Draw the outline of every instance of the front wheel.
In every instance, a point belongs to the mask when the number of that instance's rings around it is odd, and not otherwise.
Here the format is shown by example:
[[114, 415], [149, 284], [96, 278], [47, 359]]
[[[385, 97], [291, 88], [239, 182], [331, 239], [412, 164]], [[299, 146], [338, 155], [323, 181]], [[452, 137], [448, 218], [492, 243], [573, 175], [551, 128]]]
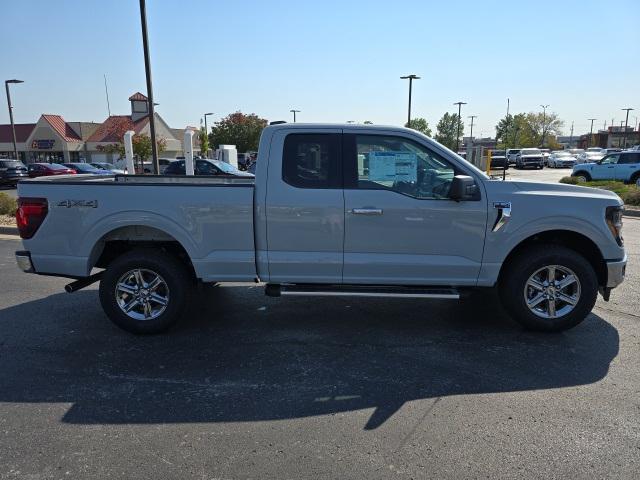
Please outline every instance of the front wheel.
[[580, 171], [573, 175], [578, 181], [582, 183], [587, 182], [591, 180], [591, 176], [588, 173]]
[[505, 265], [505, 270], [501, 276], [499, 284], [500, 295], [503, 305], [512, 318], [525, 327], [534, 330], [551, 332], [569, 329], [581, 323], [591, 311], [596, 301], [598, 289], [598, 281], [594, 269], [584, 257], [573, 250], [563, 246], [548, 244], [530, 248], [512, 260], [511, 265]]
[[188, 306], [189, 293], [193, 282], [184, 264], [164, 251], [155, 249], [137, 249], [126, 253], [114, 260], [104, 272], [99, 289], [99, 295], [102, 307], [109, 318], [122, 329], [137, 334], [151, 334], [163, 332], [175, 324]]

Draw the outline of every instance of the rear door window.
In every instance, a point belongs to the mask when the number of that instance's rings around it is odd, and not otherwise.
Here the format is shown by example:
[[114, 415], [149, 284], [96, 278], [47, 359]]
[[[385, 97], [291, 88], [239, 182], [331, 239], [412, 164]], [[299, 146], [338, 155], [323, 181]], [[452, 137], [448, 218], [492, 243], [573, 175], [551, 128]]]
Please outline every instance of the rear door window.
[[332, 188], [341, 188], [342, 184], [341, 165], [341, 134], [290, 134], [285, 138], [283, 151], [282, 174], [283, 180], [289, 185], [299, 188], [321, 189]]

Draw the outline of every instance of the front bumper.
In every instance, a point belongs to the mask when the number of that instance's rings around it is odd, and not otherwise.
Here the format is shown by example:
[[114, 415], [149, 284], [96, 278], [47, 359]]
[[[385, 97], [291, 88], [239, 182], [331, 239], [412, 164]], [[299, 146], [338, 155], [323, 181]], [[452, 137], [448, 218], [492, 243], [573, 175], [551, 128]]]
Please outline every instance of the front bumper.
[[610, 289], [619, 286], [624, 280], [626, 271], [627, 257], [625, 253], [625, 257], [621, 260], [617, 261], [607, 261], [607, 283], [606, 287]]
[[27, 273], [35, 273], [35, 269], [31, 260], [31, 256], [29, 251], [16, 251], [15, 254], [17, 266], [24, 272]]

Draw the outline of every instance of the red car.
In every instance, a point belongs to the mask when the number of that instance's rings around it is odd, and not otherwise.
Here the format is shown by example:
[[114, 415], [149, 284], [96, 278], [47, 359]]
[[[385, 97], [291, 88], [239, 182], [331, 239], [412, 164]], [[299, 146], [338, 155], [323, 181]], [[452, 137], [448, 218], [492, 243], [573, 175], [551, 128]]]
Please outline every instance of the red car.
[[76, 171], [65, 166], [55, 163], [34, 163], [28, 165], [28, 169], [29, 177], [33, 178], [37, 177], [46, 176], [57, 175], [76, 174]]

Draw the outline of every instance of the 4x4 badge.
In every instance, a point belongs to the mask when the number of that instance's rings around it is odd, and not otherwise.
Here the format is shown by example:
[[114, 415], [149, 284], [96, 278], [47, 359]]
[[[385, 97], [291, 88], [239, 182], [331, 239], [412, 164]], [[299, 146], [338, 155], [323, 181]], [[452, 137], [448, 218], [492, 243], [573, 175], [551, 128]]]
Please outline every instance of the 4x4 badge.
[[85, 207], [98, 208], [98, 200], [69, 200], [64, 200], [58, 203], [57, 206], [69, 208], [74, 207]]

